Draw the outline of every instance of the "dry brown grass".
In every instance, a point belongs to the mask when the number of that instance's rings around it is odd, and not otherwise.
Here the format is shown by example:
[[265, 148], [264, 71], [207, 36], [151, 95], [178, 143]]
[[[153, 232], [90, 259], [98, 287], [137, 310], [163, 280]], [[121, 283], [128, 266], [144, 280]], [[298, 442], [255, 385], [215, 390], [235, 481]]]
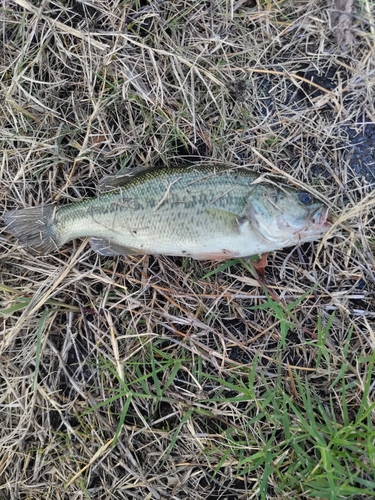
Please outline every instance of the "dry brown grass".
[[[84, 241], [74, 241], [50, 257], [32, 257], [3, 231], [1, 256], [2, 330], [0, 336], [0, 496], [9, 499], [129, 499], [308, 498], [324, 490], [324, 477], [318, 434], [326, 440], [329, 418], [334, 431], [327, 440], [330, 453], [339, 445], [351, 458], [352, 448], [333, 439], [352, 426], [355, 444], [366, 443], [345, 465], [349, 482], [364, 493], [333, 490], [338, 483], [326, 470], [327, 498], [369, 498], [374, 444], [374, 380], [371, 373], [374, 359], [374, 198], [368, 183], [350, 163], [349, 128], [360, 133], [374, 120], [375, 46], [374, 4], [367, 0], [355, 3], [352, 31], [355, 43], [344, 52], [335, 42], [325, 2], [293, 1], [180, 0], [170, 1], [53, 1], [3, 0], [1, 5], [0, 116], [2, 210], [94, 195], [100, 179], [124, 166], [179, 165], [204, 158], [252, 166], [262, 172], [270, 171], [320, 192], [337, 218], [329, 239], [274, 254], [267, 272], [267, 284], [285, 306], [278, 309], [251, 275], [248, 265], [238, 260], [226, 266], [161, 257], [99, 259]], [[316, 417], [320, 434], [303, 425], [303, 414], [309, 423]], [[314, 412], [310, 412], [304, 389], [313, 398]], [[363, 482], [350, 482], [356, 474]]]

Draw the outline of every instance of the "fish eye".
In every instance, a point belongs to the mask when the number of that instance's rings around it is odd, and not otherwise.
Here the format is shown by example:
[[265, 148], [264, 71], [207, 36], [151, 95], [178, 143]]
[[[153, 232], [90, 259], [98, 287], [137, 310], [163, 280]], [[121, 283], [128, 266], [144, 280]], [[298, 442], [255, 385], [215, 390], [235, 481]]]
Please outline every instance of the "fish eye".
[[311, 205], [313, 202], [313, 197], [307, 192], [299, 192], [298, 194], [298, 198], [300, 202], [304, 205]]

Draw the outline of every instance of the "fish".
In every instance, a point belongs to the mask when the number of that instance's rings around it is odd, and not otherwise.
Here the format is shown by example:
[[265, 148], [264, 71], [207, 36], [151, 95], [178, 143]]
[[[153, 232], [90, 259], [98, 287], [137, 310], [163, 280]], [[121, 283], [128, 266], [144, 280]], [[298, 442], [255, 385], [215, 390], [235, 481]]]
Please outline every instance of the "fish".
[[110, 177], [103, 184], [103, 192], [96, 197], [66, 204], [50, 204], [8, 211], [3, 216], [8, 231], [16, 237], [20, 244], [40, 254], [47, 254], [55, 251], [67, 242], [76, 238], [89, 237], [92, 249], [104, 256], [153, 254], [188, 257], [199, 260], [220, 260], [257, 255], [319, 239], [326, 233], [329, 227], [327, 206], [306, 191], [284, 185], [278, 180], [263, 179], [259, 173], [244, 168], [204, 164], [191, 167], [139, 168], [132, 173]]

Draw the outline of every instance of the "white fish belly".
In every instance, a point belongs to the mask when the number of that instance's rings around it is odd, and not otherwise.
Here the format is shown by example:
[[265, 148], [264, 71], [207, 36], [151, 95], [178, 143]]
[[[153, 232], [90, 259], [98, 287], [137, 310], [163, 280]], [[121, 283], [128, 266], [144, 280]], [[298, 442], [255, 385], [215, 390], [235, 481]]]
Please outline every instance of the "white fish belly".
[[156, 234], [150, 235], [148, 232], [143, 234], [141, 229], [137, 230], [136, 234], [132, 234], [126, 230], [121, 234], [118, 230], [112, 234], [109, 241], [121, 246], [127, 247], [145, 254], [160, 254], [174, 256], [184, 256], [202, 260], [223, 260], [234, 257], [244, 257], [262, 253], [268, 251], [275, 250], [274, 246], [268, 242], [260, 239], [252, 230], [250, 224], [247, 222], [242, 224], [240, 230], [232, 233], [218, 232], [215, 235], [207, 231], [207, 235], [201, 235], [199, 238], [197, 234], [187, 235], [183, 238], [178, 238], [176, 234]]

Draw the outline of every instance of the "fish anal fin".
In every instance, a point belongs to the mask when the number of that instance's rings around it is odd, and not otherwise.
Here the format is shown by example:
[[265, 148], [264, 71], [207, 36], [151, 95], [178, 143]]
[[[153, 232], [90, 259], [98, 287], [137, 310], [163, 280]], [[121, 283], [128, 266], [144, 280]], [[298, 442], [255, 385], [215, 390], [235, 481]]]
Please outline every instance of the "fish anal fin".
[[136, 255], [142, 253], [136, 249], [120, 245], [113, 242], [105, 238], [93, 237], [90, 241], [91, 248], [96, 252], [103, 256], [129, 255]]

